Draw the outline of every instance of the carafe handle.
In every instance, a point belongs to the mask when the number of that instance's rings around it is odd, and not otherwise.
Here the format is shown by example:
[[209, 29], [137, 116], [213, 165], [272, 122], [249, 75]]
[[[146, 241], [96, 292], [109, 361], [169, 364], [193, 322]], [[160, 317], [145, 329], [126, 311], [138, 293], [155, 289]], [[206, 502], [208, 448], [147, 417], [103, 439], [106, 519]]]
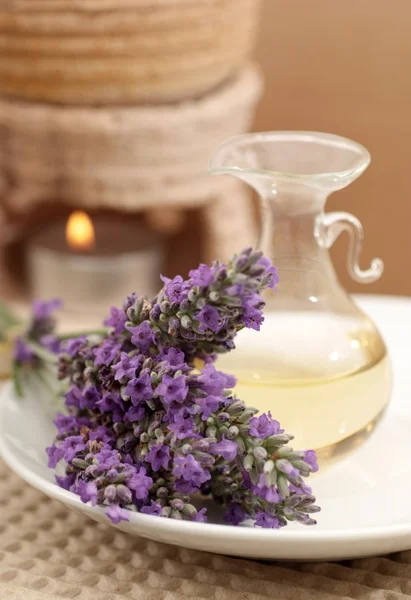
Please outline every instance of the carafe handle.
[[359, 265], [359, 258], [364, 237], [363, 228], [360, 222], [354, 215], [344, 212], [333, 212], [322, 214], [317, 223], [317, 227], [316, 236], [320, 245], [325, 248], [329, 249], [343, 231], [347, 231], [349, 235], [349, 250], [347, 260], [347, 266], [350, 276], [356, 281], [360, 283], [370, 283], [374, 282], [380, 278], [384, 269], [384, 262], [379, 258], [374, 258], [371, 262], [370, 266], [367, 270], [362, 270]]

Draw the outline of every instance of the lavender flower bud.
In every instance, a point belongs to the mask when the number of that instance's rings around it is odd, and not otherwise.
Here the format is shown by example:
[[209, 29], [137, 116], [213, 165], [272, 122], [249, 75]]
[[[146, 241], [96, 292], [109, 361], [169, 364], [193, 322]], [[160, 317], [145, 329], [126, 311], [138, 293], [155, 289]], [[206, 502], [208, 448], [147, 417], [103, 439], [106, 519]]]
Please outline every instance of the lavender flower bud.
[[143, 432], [140, 436], [140, 442], [143, 444], [147, 444], [149, 441], [149, 435], [145, 432]]
[[167, 314], [171, 306], [169, 301], [167, 300], [163, 300], [160, 304], [160, 309], [163, 314]]
[[92, 465], [88, 467], [87, 467], [85, 471], [86, 475], [91, 478], [96, 478], [98, 470], [98, 465]]
[[168, 492], [167, 488], [163, 487], [159, 487], [156, 493], [156, 494], [158, 498], [167, 498], [169, 493]]
[[258, 277], [264, 274], [265, 271], [265, 267], [261, 265], [256, 265], [258, 264], [251, 266], [249, 270], [248, 269], [248, 274], [253, 277]]
[[263, 447], [259, 446], [258, 446], [254, 448], [253, 452], [254, 456], [258, 461], [265, 460], [265, 459], [267, 456], [267, 452]]
[[274, 453], [278, 448], [280, 446], [287, 443], [293, 439], [292, 435], [287, 434], [279, 434], [269, 437], [264, 444], [267, 450], [270, 454]]
[[189, 300], [188, 299], [184, 299], [180, 304], [181, 310], [185, 312], [189, 311], [191, 308], [191, 304]]
[[264, 463], [263, 472], [267, 474], [272, 472], [275, 466], [274, 460], [270, 459]]
[[241, 437], [237, 437], [235, 440], [236, 443], [238, 447], [239, 454], [244, 454], [246, 451], [246, 446], [243, 438]]
[[112, 483], [105, 488], [104, 493], [104, 499], [110, 503], [114, 502], [116, 499], [117, 495], [117, 491], [116, 487]]
[[113, 429], [116, 435], [118, 436], [125, 432], [125, 426], [123, 422], [119, 421], [113, 424]]
[[209, 425], [206, 430], [206, 433], [207, 437], [216, 437], [217, 433], [217, 428], [214, 426], [216, 425]]
[[228, 275], [230, 276], [235, 275], [235, 271], [241, 271], [245, 269], [249, 262], [249, 257], [244, 255], [245, 254], [241, 254], [235, 258], [232, 263], [233, 267], [233, 271]]
[[170, 317], [169, 321], [168, 322], [168, 334], [172, 336], [176, 336], [178, 332], [180, 324], [180, 321], [175, 317]]
[[186, 505], [185, 503], [182, 509], [183, 514], [188, 516], [190, 517], [194, 516], [197, 512], [197, 509], [191, 504], [187, 503]]
[[194, 458], [199, 461], [201, 465], [207, 467], [211, 466], [214, 464], [215, 460], [211, 455], [203, 452], [198, 451], [194, 451], [193, 454]]
[[174, 499], [170, 501], [170, 506], [175, 509], [181, 511], [184, 509], [184, 503], [182, 500], [178, 499]]
[[248, 423], [248, 422], [254, 415], [257, 412], [256, 409], [250, 408], [252, 409], [246, 409], [241, 416], [238, 417], [238, 422], [243, 423]]
[[235, 416], [241, 415], [244, 411], [245, 409], [245, 405], [243, 401], [239, 400], [237, 400], [232, 404], [227, 407], [226, 410], [230, 415]]
[[163, 508], [161, 513], [161, 517], [168, 518], [170, 518], [172, 515], [172, 508], [169, 506], [167, 506]]
[[231, 425], [228, 429], [227, 433], [227, 437], [228, 439], [233, 440], [239, 435], [239, 429], [237, 426], [233, 425]]
[[142, 369], [146, 369], [151, 370], [153, 367], [153, 360], [150, 358], [146, 358], [143, 363], [142, 365]]
[[267, 487], [273, 487], [277, 482], [278, 472], [275, 470], [273, 470], [267, 474], [266, 475], [266, 483]]
[[208, 438], [198, 438], [200, 439], [193, 440], [190, 444], [193, 450], [203, 451], [207, 452], [209, 448], [210, 443], [215, 443], [216, 440], [213, 438], [209, 438], [213, 441], [211, 441], [210, 442]]
[[107, 472], [106, 477], [107, 481], [110, 483], [114, 483], [117, 481], [119, 474], [117, 470], [115, 469], [111, 469]]
[[220, 298], [220, 294], [216, 291], [213, 291], [209, 293], [209, 297], [211, 301], [215, 303], [219, 302]]
[[132, 494], [129, 488], [122, 484], [121, 484], [117, 486], [116, 490], [118, 499], [122, 502], [126, 504], [130, 504], [132, 501]]
[[88, 463], [83, 459], [75, 457], [74, 457], [71, 462], [72, 462], [72, 465], [80, 469], [85, 469], [89, 467]]
[[290, 495], [287, 478], [283, 475], [279, 475], [277, 479], [277, 486], [280, 493], [284, 498], [286, 498]]
[[196, 303], [196, 308], [200, 310], [201, 310], [205, 307], [207, 302], [205, 298], [199, 298]]
[[190, 329], [192, 325], [192, 321], [191, 320], [187, 315], [183, 315], [181, 318], [180, 323], [181, 321], [181, 326], [186, 329]]
[[221, 412], [216, 415], [216, 419], [218, 423], [225, 423], [230, 419], [230, 415], [226, 412]]
[[[182, 520], [182, 516], [180, 512], [174, 509], [172, 509], [171, 512], [170, 517], [177, 520]], [[164, 516], [163, 513], [162, 516]]]
[[243, 463], [244, 469], [249, 472], [250, 471], [251, 471], [254, 465], [254, 457], [250, 454], [249, 454], [244, 458]]
[[157, 428], [154, 432], [155, 437], [160, 441], [164, 441], [164, 432], [159, 428]]

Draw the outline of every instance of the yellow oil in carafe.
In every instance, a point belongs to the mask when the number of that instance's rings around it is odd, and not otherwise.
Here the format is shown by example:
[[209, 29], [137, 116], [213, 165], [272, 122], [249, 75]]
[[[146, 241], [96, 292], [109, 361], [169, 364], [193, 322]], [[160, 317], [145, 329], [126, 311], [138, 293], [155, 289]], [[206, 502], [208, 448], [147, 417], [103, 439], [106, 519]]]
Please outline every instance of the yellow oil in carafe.
[[331, 315], [292, 314], [270, 314], [261, 332], [244, 331], [239, 334], [237, 349], [230, 354], [221, 356], [216, 367], [237, 376], [236, 396], [263, 412], [271, 411], [272, 416], [279, 421], [286, 432], [294, 434], [293, 447], [302, 449], [315, 448], [323, 457], [331, 457], [342, 445], [344, 452], [359, 444], [373, 428], [389, 399], [391, 384], [391, 373], [389, 361], [384, 343], [371, 321], [365, 317], [359, 320]]

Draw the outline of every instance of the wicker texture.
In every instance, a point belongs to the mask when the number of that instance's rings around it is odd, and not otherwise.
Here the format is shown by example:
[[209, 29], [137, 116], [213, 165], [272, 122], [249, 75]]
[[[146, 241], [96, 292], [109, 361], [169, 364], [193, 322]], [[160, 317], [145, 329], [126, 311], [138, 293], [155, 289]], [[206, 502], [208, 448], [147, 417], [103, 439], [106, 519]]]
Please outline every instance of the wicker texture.
[[20, 98], [71, 104], [161, 102], [199, 96], [219, 84], [241, 65], [250, 55], [257, 32], [260, 0], [92, 0], [81, 2], [69, 0], [13, 0], [0, 3], [0, 93]]

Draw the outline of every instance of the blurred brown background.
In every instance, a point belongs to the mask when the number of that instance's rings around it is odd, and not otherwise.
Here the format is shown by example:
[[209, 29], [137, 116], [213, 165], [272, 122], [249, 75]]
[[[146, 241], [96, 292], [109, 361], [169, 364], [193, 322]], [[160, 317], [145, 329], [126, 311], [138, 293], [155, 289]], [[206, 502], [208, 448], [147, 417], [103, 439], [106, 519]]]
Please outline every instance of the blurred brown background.
[[354, 139], [367, 147], [372, 154], [372, 163], [363, 176], [351, 186], [331, 197], [326, 210], [344, 210], [354, 213], [364, 225], [365, 238], [361, 265], [367, 268], [371, 257], [380, 256], [385, 262], [385, 272], [379, 282], [369, 286], [361, 286], [350, 281], [345, 268], [347, 241], [344, 234], [333, 249], [333, 258], [343, 283], [351, 291], [397, 294], [411, 294], [410, 261], [410, 246], [411, 194], [409, 134], [411, 129], [411, 0], [345, 0], [341, 2], [326, 0], [265, 0], [263, 10], [257, 56], [266, 76], [266, 92], [260, 104], [254, 126], [255, 130], [292, 129], [315, 130], [335, 133]]

